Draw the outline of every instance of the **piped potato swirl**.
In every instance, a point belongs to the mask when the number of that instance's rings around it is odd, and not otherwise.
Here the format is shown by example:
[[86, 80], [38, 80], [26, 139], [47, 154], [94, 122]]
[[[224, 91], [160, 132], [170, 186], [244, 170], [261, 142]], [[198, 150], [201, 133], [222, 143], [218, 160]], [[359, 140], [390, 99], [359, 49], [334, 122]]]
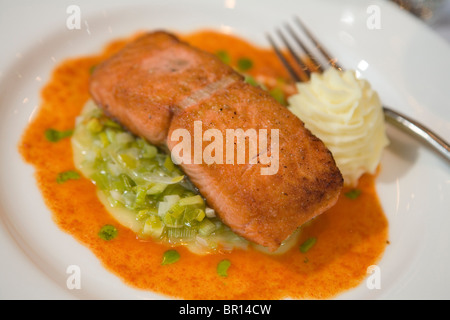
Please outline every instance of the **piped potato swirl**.
[[288, 100], [290, 110], [305, 122], [305, 127], [322, 140], [332, 153], [339, 168], [344, 178], [344, 183], [349, 186], [355, 186], [363, 173], [375, 173], [380, 161], [383, 149], [389, 144], [385, 131], [384, 117], [381, 103], [377, 92], [372, 89], [368, 81], [358, 78], [353, 70], [339, 71], [335, 69], [329, 69], [322, 74], [313, 73], [309, 82], [297, 83], [298, 93], [291, 96]]

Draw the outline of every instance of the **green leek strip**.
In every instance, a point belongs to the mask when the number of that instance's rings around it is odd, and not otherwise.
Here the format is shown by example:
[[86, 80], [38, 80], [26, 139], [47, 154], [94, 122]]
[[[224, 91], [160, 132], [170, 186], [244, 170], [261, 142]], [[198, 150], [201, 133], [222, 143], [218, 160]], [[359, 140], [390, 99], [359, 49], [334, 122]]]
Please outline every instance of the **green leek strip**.
[[199, 195], [196, 195], [194, 196], [183, 198], [179, 200], [179, 204], [182, 206], [195, 205], [203, 205], [204, 203], [204, 202], [203, 198]]
[[191, 240], [196, 236], [197, 232], [195, 229], [191, 228], [184, 227], [182, 228], [167, 228], [167, 237], [170, 239], [175, 239], [182, 240], [186, 241]]
[[118, 129], [122, 129], [122, 127], [118, 123], [107, 118], [105, 119], [104, 117], [103, 122], [103, 124], [108, 127]]
[[93, 134], [95, 134], [100, 132], [103, 130], [103, 126], [99, 120], [98, 118], [93, 118], [89, 120], [87, 124], [87, 129]]
[[147, 191], [146, 187], [142, 186], [137, 186], [136, 189], [136, 196], [135, 203], [137, 207], [139, 207], [144, 206], [146, 201]]
[[[106, 199], [112, 207], [129, 210], [134, 216], [130, 215], [141, 229], [136, 231], [141, 236], [145, 238], [149, 237], [174, 244], [191, 245], [206, 245], [213, 249], [218, 248], [220, 242], [232, 243], [241, 241], [231, 231], [224, 232], [224, 225], [217, 219], [209, 219], [216, 217], [213, 209], [207, 208], [205, 202], [187, 178], [183, 174], [182, 170], [173, 163], [169, 155], [141, 138], [133, 135], [121, 128], [119, 124], [107, 118], [100, 109], [95, 107], [84, 111], [75, 129], [72, 141], [80, 154], [80, 167], [85, 175], [91, 179], [104, 194]], [[62, 173], [58, 181], [62, 182], [79, 177], [78, 173]], [[114, 229], [106, 229], [100, 234], [106, 239], [114, 238]], [[55, 131], [49, 131], [48, 136], [56, 136], [59, 140], [59, 133]]]
[[135, 181], [126, 174], [125, 173], [121, 173], [119, 176], [119, 177], [125, 188], [126, 189], [130, 189], [136, 186], [136, 185]]
[[143, 230], [143, 234], [146, 236], [150, 236], [154, 238], [159, 238], [163, 233], [164, 229], [164, 225], [159, 217], [154, 215], [150, 215], [145, 222]]
[[169, 194], [164, 196], [164, 201], [171, 205], [170, 206], [170, 207], [175, 204], [180, 200], [180, 196], [176, 194]]
[[142, 154], [143, 158], [153, 159], [157, 154], [158, 153], [158, 149], [154, 146], [151, 145], [147, 143], [142, 139], [139, 139], [138, 141], [138, 145], [142, 150]]
[[310, 237], [300, 245], [300, 251], [303, 253], [307, 253], [315, 244], [317, 240], [315, 237]]
[[183, 220], [181, 215], [177, 216], [172, 214], [168, 212], [164, 215], [163, 220], [164, 224], [169, 227], [176, 228], [180, 228], [184, 226]]
[[163, 258], [161, 264], [162, 265], [167, 265], [172, 264], [176, 262], [180, 259], [180, 255], [177, 250], [171, 249], [169, 250], [168, 250], [163, 254]]
[[172, 178], [170, 182], [173, 183], [178, 183], [184, 180], [184, 175], [180, 176], [179, 176]]
[[215, 231], [216, 227], [216, 226], [211, 220], [207, 219], [203, 219], [199, 225], [199, 227], [198, 231], [201, 236], [208, 236]]
[[178, 203], [174, 204], [167, 212], [166, 215], [168, 214], [172, 216], [172, 217], [176, 219], [180, 217], [184, 212], [186, 208], [184, 207], [186, 206], [181, 206], [178, 201]]
[[168, 184], [160, 183], [155, 183], [147, 190], [147, 194], [151, 195], [155, 195], [160, 194], [167, 188]]
[[126, 169], [127, 168], [133, 169], [136, 168], [137, 164], [137, 161], [131, 156], [125, 153], [122, 153], [118, 155], [118, 158], [122, 165], [124, 165]]
[[186, 207], [186, 209], [184, 213], [184, 217], [185, 224], [192, 224], [193, 221], [198, 221], [197, 218], [198, 214], [199, 214], [196, 208]]
[[96, 172], [92, 174], [91, 179], [94, 183], [100, 190], [104, 190], [108, 188], [109, 184], [109, 182], [108, 177], [100, 172]]
[[195, 220], [199, 221], [199, 222], [203, 221], [206, 215], [205, 214], [204, 210], [200, 209], [201, 208], [196, 208], [195, 211], [196, 215], [195, 213]]
[[148, 210], [144, 209], [138, 212], [136, 216], [136, 220], [141, 221], [146, 221], [149, 217], [151, 213]]
[[170, 172], [174, 171], [175, 169], [175, 164], [173, 163], [170, 155], [167, 155], [164, 162], [164, 167]]
[[105, 131], [103, 131], [99, 133], [99, 137], [101, 142], [101, 144], [103, 148], [107, 147], [110, 143], [110, 141], [108, 137], [108, 136]]

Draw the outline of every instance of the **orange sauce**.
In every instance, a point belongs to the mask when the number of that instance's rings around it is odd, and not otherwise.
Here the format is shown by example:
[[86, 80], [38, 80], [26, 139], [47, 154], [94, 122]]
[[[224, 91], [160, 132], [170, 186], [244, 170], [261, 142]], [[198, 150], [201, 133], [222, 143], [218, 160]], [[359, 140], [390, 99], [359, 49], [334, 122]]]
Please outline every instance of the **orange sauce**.
[[[70, 180], [61, 185], [56, 182], [56, 177], [60, 172], [74, 169], [70, 139], [64, 139], [56, 143], [48, 142], [43, 135], [47, 128], [65, 130], [74, 128], [75, 119], [90, 96], [88, 90], [89, 70], [125, 45], [130, 38], [109, 44], [101, 54], [77, 58], [65, 61], [54, 70], [50, 82], [43, 88], [41, 107], [24, 134], [19, 149], [25, 160], [34, 166], [37, 183], [57, 225], [91, 250], [108, 270], [133, 287], [172, 297], [188, 299], [278, 299], [287, 298], [328, 299], [361, 283], [367, 275], [367, 268], [379, 261], [387, 243], [388, 225], [375, 191], [375, 176], [366, 175], [361, 178], [358, 187], [362, 192], [358, 199], [351, 200], [344, 195], [344, 190], [337, 204], [331, 209], [303, 227], [299, 239], [299, 244], [311, 237], [317, 238], [316, 244], [306, 253], [301, 252], [298, 245], [283, 255], [267, 255], [256, 250], [235, 250], [230, 253], [220, 253], [202, 256], [194, 254], [182, 247], [177, 248], [181, 257], [179, 261], [170, 265], [161, 265], [162, 257], [168, 246], [138, 239], [132, 231], [119, 225], [109, 214], [97, 197], [95, 186], [87, 179]], [[277, 78], [288, 78], [272, 51], [256, 47], [234, 36], [205, 31], [181, 37], [199, 47], [212, 52], [223, 49], [229, 52], [233, 61], [242, 57], [249, 57], [254, 63], [252, 74], [261, 76], [275, 83]], [[116, 225], [119, 235], [111, 241], [102, 240], [97, 234], [104, 224]], [[229, 259], [231, 263], [227, 277], [220, 277], [216, 271], [216, 265], [223, 259]]]

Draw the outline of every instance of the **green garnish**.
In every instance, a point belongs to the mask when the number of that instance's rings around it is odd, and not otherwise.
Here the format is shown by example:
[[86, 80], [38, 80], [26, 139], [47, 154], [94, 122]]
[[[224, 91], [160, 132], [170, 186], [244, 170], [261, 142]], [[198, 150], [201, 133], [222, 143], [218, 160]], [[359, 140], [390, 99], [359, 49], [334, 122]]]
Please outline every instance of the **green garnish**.
[[228, 275], [227, 273], [228, 269], [231, 265], [231, 263], [228, 259], [224, 259], [219, 262], [216, 269], [217, 270], [217, 274], [222, 277], [227, 277]]
[[317, 240], [315, 237], [311, 237], [309, 238], [301, 244], [299, 248], [302, 253], [305, 253], [309, 251], [315, 244]]
[[238, 70], [242, 72], [243, 71], [247, 71], [253, 67], [253, 61], [248, 58], [240, 58], [237, 62], [237, 66]]
[[167, 155], [165, 160], [164, 163], [164, 167], [170, 172], [174, 171], [175, 170], [175, 166], [174, 163], [173, 163], [170, 155]]
[[89, 70], [89, 74], [92, 74], [97, 66], [98, 65], [94, 65], [90, 67]]
[[72, 136], [73, 130], [70, 130], [60, 131], [50, 128], [45, 131], [45, 136], [48, 141], [53, 142], [57, 142], [64, 138]]
[[80, 174], [78, 172], [71, 170], [63, 172], [62, 172], [58, 174], [56, 180], [58, 184], [61, 184], [69, 180], [75, 180], [80, 178]]
[[245, 77], [244, 82], [245, 82], [256, 87], [260, 86], [260, 85], [255, 79], [255, 78], [249, 75], [245, 75]]
[[226, 64], [230, 64], [231, 60], [231, 58], [228, 52], [224, 50], [220, 50], [216, 52], [216, 54], [221, 61]]
[[172, 249], [167, 251], [163, 254], [163, 258], [161, 264], [161, 265], [165, 265], [172, 264], [176, 262], [180, 259], [180, 255], [178, 252], [178, 251]]
[[133, 231], [143, 239], [153, 239], [173, 245], [195, 246], [207, 250], [217, 250], [220, 243], [243, 245], [247, 242], [235, 234], [212, 213], [203, 199], [179, 167], [171, 161], [171, 156], [142, 138], [133, 135], [111, 120], [96, 106], [92, 104], [85, 108], [78, 121], [72, 138], [77, 166], [83, 175], [92, 181], [100, 191], [104, 201], [110, 206], [113, 213], [119, 208], [134, 227]]
[[347, 198], [352, 199], [357, 199], [360, 195], [362, 191], [358, 189], [353, 189], [349, 191], [344, 194]]
[[251, 76], [246, 74], [244, 79], [244, 83], [245, 82], [251, 85], [256, 87], [260, 87], [262, 89], [267, 91], [267, 87], [264, 84], [257, 82], [255, 78]]
[[269, 91], [270, 95], [274, 98], [281, 104], [285, 106], [287, 105], [285, 95], [283, 91], [279, 87], [275, 87], [275, 88]]
[[118, 230], [112, 225], [111, 225], [107, 224], [109, 225], [104, 225], [100, 230], [98, 234], [98, 236], [102, 239], [106, 241], [109, 241], [113, 239], [117, 236], [118, 232]]

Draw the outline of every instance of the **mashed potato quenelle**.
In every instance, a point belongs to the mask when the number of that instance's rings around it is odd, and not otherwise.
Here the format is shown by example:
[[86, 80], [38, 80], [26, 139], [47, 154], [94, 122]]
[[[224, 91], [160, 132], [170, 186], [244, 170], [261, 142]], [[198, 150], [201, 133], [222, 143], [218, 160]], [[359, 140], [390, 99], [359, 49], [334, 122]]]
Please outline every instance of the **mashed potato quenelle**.
[[371, 87], [368, 81], [357, 78], [354, 71], [341, 71], [331, 68], [321, 74], [313, 73], [309, 82], [297, 84], [298, 93], [288, 99], [289, 109], [303, 121], [308, 129], [325, 143], [332, 153], [339, 168], [344, 178], [344, 184], [351, 186], [356, 185], [360, 176], [365, 173], [374, 173], [380, 161], [383, 150], [389, 143], [385, 130], [384, 116], [381, 103], [377, 93]]

